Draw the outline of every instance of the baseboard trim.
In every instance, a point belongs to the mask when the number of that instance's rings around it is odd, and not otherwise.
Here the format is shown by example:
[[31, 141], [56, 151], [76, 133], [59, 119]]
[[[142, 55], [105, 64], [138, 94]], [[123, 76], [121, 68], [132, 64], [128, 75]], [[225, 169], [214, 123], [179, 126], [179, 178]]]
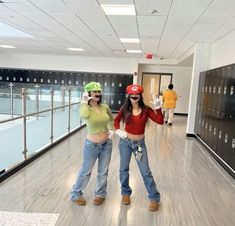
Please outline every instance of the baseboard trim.
[[174, 115], [181, 116], [188, 116], [188, 114], [186, 113], [174, 113]]
[[14, 167], [8, 170], [3, 169], [0, 173], [0, 183], [7, 179], [9, 177], [17, 172], [44, 154], [49, 151], [54, 147], [62, 142], [66, 139], [71, 136], [77, 132], [86, 125], [84, 124], [79, 127], [71, 132], [71, 133], [66, 135], [60, 139], [56, 141], [52, 144], [46, 147], [40, 151], [41, 152], [36, 153], [24, 161], [18, 164]]
[[188, 137], [192, 137], [196, 138], [196, 135], [195, 134], [191, 134], [187, 133], [186, 136]]

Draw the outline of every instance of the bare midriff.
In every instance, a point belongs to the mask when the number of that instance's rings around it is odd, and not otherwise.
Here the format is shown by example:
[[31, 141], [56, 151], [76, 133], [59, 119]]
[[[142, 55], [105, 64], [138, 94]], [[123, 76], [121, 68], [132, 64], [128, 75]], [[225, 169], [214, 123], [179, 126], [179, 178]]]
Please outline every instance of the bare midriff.
[[91, 134], [87, 134], [87, 137], [86, 138], [90, 141], [94, 143], [100, 143], [106, 141], [108, 138], [109, 133], [107, 132], [99, 132], [101, 133]]
[[127, 133], [127, 137], [131, 140], [140, 140], [144, 138], [144, 134], [138, 135], [133, 134], [129, 133]]

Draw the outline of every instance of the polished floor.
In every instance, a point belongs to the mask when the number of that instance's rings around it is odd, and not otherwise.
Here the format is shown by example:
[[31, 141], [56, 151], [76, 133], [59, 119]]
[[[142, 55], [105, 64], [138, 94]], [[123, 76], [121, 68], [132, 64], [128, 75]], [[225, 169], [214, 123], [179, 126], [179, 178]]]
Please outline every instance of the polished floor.
[[146, 141], [151, 169], [162, 196], [162, 202], [158, 212], [148, 212], [148, 201], [145, 188], [134, 158], [131, 162], [130, 173], [130, 183], [133, 189], [132, 202], [130, 206], [123, 206], [120, 202], [120, 185], [118, 179], [119, 166], [118, 143], [118, 137], [113, 138], [113, 151], [108, 180], [108, 195], [103, 205], [94, 207], [93, 202], [96, 179], [96, 165], [84, 196], [87, 201], [87, 206], [77, 206], [69, 200], [69, 192], [82, 162], [82, 148], [87, 129], [83, 129], [13, 176], [0, 184], [0, 211], [48, 213], [58, 213], [59, 217], [56, 225], [61, 226], [144, 226], [235, 226], [235, 182], [194, 138], [185, 138], [186, 122], [186, 117], [177, 116], [173, 126], [161, 126], [148, 122], [146, 133]]

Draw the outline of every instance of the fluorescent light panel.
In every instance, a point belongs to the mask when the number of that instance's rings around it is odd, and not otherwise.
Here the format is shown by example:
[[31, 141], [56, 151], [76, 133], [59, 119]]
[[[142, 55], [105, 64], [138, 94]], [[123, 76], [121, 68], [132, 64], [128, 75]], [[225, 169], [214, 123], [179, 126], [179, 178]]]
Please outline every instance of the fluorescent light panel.
[[34, 38], [34, 37], [30, 35], [15, 28], [1, 22], [0, 23], [0, 37], [11, 37], [28, 38]]
[[126, 50], [127, 53], [142, 53], [142, 51], [140, 50]]
[[103, 9], [106, 15], [136, 15], [135, 6], [133, 5], [101, 5], [101, 6]]
[[84, 49], [80, 48], [74, 48], [70, 47], [72, 48], [67, 48], [68, 50], [73, 51], [84, 51]]
[[16, 48], [16, 47], [8, 45], [0, 45], [0, 48]]
[[120, 41], [124, 43], [138, 43], [141, 41], [139, 39], [131, 38], [120, 38]]

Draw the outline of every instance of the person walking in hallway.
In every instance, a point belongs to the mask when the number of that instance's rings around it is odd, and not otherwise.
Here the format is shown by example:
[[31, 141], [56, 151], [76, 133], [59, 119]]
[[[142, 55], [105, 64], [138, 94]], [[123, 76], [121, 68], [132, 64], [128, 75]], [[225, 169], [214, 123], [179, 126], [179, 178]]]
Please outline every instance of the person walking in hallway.
[[174, 113], [176, 105], [177, 98], [178, 100], [177, 94], [173, 89], [173, 84], [169, 84], [168, 86], [168, 90], [164, 91], [163, 95], [163, 99], [164, 117], [165, 123], [168, 123], [169, 126], [173, 126], [172, 125], [174, 118]]
[[[120, 160], [120, 172], [119, 176], [121, 187], [122, 203], [125, 205], [129, 205], [131, 201], [130, 197], [132, 193], [132, 190], [129, 184], [129, 166], [132, 154], [132, 152], [135, 156], [136, 161], [144, 182], [150, 201], [149, 210], [152, 211], [157, 211], [159, 207], [160, 199], [160, 194], [157, 188], [149, 166], [146, 146], [144, 137], [145, 127], [149, 117], [153, 121], [159, 124], [163, 124], [163, 117], [159, 102], [159, 108], [154, 113], [153, 109], [145, 105], [143, 99], [142, 94], [144, 91], [142, 86], [136, 85], [129, 85], [126, 89], [128, 96], [127, 100], [121, 108], [116, 117], [114, 121], [114, 125], [116, 130], [115, 133], [120, 136], [119, 146]], [[125, 125], [125, 131], [120, 129], [120, 123], [122, 119]]]
[[96, 206], [102, 204], [105, 199], [106, 195], [108, 170], [111, 157], [112, 147], [112, 143], [111, 138], [114, 133], [113, 118], [111, 111], [108, 105], [102, 103], [102, 97], [101, 93], [102, 89], [100, 83], [90, 82], [84, 88], [85, 92], [81, 103], [80, 112], [80, 116], [84, 119], [87, 126], [88, 133], [86, 139], [84, 147], [83, 156], [83, 161], [82, 166], [76, 180], [71, 192], [71, 200], [78, 205], [85, 205], [86, 201], [83, 197], [83, 191], [86, 187], [89, 181], [93, 167], [98, 158], [98, 167], [97, 184], [95, 194], [95, 198], [93, 202]]

